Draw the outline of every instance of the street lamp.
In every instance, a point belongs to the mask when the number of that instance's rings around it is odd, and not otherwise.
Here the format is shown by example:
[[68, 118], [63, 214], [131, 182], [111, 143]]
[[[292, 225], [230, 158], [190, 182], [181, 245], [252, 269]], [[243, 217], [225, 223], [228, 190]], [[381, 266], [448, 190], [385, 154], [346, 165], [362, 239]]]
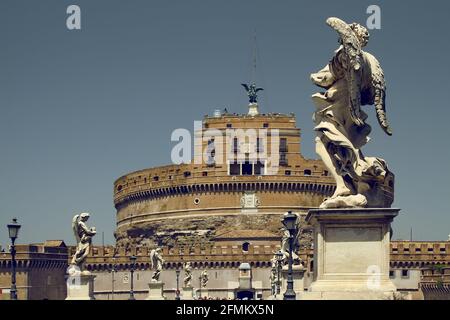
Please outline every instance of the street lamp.
[[131, 262], [130, 271], [131, 275], [130, 290], [130, 296], [128, 300], [136, 300], [134, 296], [134, 275], [135, 265], [137, 257], [134, 255], [133, 254], [130, 258]]
[[202, 277], [200, 273], [199, 280], [199, 284], [198, 295], [198, 299], [200, 299], [201, 301], [202, 297], [201, 289], [202, 287]]
[[116, 259], [115, 254], [112, 259], [113, 261], [113, 263], [111, 271], [111, 278], [112, 282], [111, 285], [111, 300], [114, 300], [115, 288], [115, 274], [117, 270], [115, 269], [117, 268], [116, 263]]
[[13, 300], [17, 300], [16, 274], [16, 262], [15, 257], [16, 253], [15, 246], [15, 240], [17, 239], [19, 231], [21, 227], [21, 225], [17, 223], [17, 218], [13, 218], [11, 223], [7, 225], [8, 230], [9, 232], [9, 236], [11, 240], [11, 246], [10, 250], [11, 256], [11, 280], [10, 299]]
[[293, 260], [292, 256], [293, 244], [293, 240], [296, 229], [296, 224], [297, 216], [290, 211], [288, 211], [284, 216], [282, 223], [286, 228], [289, 232], [289, 250], [288, 269], [287, 288], [284, 294], [284, 300], [295, 300], [296, 296], [295, 292], [293, 288], [293, 279], [292, 268]]
[[180, 270], [178, 269], [176, 269], [176, 283], [177, 287], [175, 300], [180, 300], [180, 296], [179, 283]]
[[280, 250], [278, 250], [275, 254], [276, 259], [277, 263], [277, 281], [276, 294], [280, 294], [281, 284], [280, 276], [282, 265], [282, 263], [284, 259], [284, 255], [282, 251]]

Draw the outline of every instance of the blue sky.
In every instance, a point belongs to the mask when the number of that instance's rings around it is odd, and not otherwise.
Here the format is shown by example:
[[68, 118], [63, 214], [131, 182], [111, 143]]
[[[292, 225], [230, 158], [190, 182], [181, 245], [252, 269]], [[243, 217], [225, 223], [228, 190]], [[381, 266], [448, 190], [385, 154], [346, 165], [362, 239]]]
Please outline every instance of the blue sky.
[[[447, 38], [449, 3], [440, 1], [276, 1], [161, 0], [155, 1], [80, 0], [72, 1], [51, 0], [41, 1], [3, 0], [0, 4], [0, 109], [0, 226], [4, 226], [15, 216], [23, 224], [20, 242], [39, 242], [48, 239], [63, 239], [68, 243], [74, 242], [70, 227], [72, 214], [84, 211], [92, 212], [91, 223], [100, 231], [94, 242], [100, 244], [103, 231], [106, 243], [113, 243], [115, 215], [112, 199], [113, 181], [129, 171], [170, 163], [171, 133], [176, 128], [192, 129], [193, 121], [224, 107], [231, 112], [246, 112], [247, 99], [240, 83], [251, 80], [252, 34], [257, 31], [259, 61], [255, 81], [265, 89], [259, 101], [263, 112], [294, 112], [302, 132], [302, 153], [309, 158], [315, 158], [311, 95], [317, 89], [309, 82], [309, 75], [327, 63], [337, 46], [337, 35], [324, 22], [328, 16], [337, 16], [347, 21], [366, 22], [366, 9], [371, 3], [381, 6], [381, 30], [371, 30], [371, 39], [367, 50], [379, 58], [386, 75], [388, 87], [388, 115], [394, 131], [394, 137], [387, 137], [377, 125], [372, 108], [367, 108], [373, 129], [372, 140], [364, 150], [365, 154], [384, 158], [396, 176], [396, 199], [393, 205], [403, 209], [394, 226], [394, 238], [409, 238], [410, 227], [414, 229], [414, 240], [442, 240], [450, 234], [450, 218], [447, 200], [450, 194], [448, 165], [450, 161], [447, 123], [450, 114], [447, 95], [450, 90], [448, 55], [450, 45]], [[82, 13], [82, 31], [69, 31], [66, 27], [66, 7], [71, 4], [80, 5]], [[4, 245], [8, 242], [6, 227], [0, 227], [0, 243]]]

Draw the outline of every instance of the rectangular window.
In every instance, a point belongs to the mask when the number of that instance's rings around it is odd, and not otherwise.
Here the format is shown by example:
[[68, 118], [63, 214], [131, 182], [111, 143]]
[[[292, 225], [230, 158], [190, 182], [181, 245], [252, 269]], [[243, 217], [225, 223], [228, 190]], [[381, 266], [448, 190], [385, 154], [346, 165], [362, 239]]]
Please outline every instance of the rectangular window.
[[395, 277], [395, 273], [394, 270], [390, 270], [389, 272], [389, 276], [390, 278], [394, 278]]
[[242, 164], [242, 175], [252, 175], [253, 173], [253, 164], [247, 161], [246, 162]]
[[287, 158], [287, 157], [286, 153], [280, 153], [280, 155], [279, 162], [280, 166], [286, 166], [288, 165]]
[[233, 138], [232, 149], [234, 153], [238, 153], [239, 149], [238, 142], [239, 144], [238, 139], [239, 138], [235, 137]]
[[263, 175], [264, 173], [264, 164], [258, 161], [254, 166], [254, 174], [257, 175]]
[[261, 153], [264, 152], [264, 140], [261, 138], [257, 138], [257, 142], [256, 151], [257, 153]]
[[231, 163], [229, 168], [230, 175], [240, 175], [240, 164], [238, 163]]
[[408, 278], [409, 276], [409, 270], [403, 269], [402, 272], [402, 277], [404, 278]]
[[280, 142], [279, 149], [280, 152], [287, 152], [288, 150], [287, 143], [287, 139], [285, 138], [280, 138]]
[[208, 157], [207, 162], [206, 164], [209, 166], [213, 166], [215, 162], [215, 144], [214, 139], [212, 139], [208, 141], [207, 149], [207, 153]]

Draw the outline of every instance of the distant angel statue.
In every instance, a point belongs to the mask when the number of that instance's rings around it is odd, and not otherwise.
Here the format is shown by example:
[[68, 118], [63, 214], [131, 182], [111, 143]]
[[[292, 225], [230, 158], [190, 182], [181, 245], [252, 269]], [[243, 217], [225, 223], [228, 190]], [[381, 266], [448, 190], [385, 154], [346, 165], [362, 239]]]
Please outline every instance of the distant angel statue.
[[154, 271], [154, 272], [152, 276], [152, 281], [156, 282], [159, 281], [159, 278], [163, 267], [164, 261], [161, 255], [161, 248], [152, 249], [150, 253], [151, 267]]
[[202, 288], [206, 288], [206, 286], [209, 281], [209, 275], [207, 271], [208, 270], [203, 270], [201, 274], [201, 286]]
[[71, 264], [77, 266], [81, 272], [82, 271], [84, 262], [89, 253], [92, 242], [92, 238], [96, 235], [96, 227], [88, 228], [86, 223], [90, 216], [90, 213], [82, 213], [74, 216], [72, 220], [72, 227], [77, 243], [76, 252], [72, 258]]
[[368, 136], [372, 128], [366, 123], [367, 115], [361, 110], [361, 106], [374, 104], [378, 121], [381, 127], [389, 136], [393, 134], [387, 121], [385, 107], [386, 89], [383, 71], [377, 58], [361, 49], [367, 45], [369, 38], [369, 34], [366, 28], [356, 23], [349, 24], [337, 18], [327, 18], [327, 24], [338, 32], [340, 45], [330, 63], [318, 72], [311, 75], [311, 80], [318, 86], [324, 88], [325, 92], [314, 94], [312, 98], [317, 108], [314, 117], [317, 135], [316, 140], [316, 151], [336, 181], [337, 186], [333, 195], [322, 203], [321, 208], [376, 207], [390, 207], [393, 199], [385, 196], [383, 192], [384, 186], [393, 187], [393, 174], [388, 170], [386, 162], [382, 159], [373, 157], [365, 157], [360, 149], [370, 140]]
[[[292, 257], [294, 265], [298, 265], [302, 264], [302, 260], [298, 255], [300, 248], [300, 233], [301, 219], [297, 218], [296, 224], [297, 226], [296, 228], [297, 232], [293, 235], [292, 252]], [[281, 250], [283, 254], [283, 259], [282, 263], [287, 264], [289, 260], [289, 245], [290, 233], [288, 229], [283, 225], [282, 230], [283, 233], [281, 243]], [[298, 213], [295, 213], [297, 216], [298, 217]]]
[[251, 84], [249, 85], [245, 84], [241, 84], [245, 89], [249, 98], [249, 102], [252, 103], [257, 103], [257, 92], [264, 90], [263, 88], [257, 88], [255, 84]]
[[184, 279], [184, 287], [190, 287], [193, 285], [191, 284], [192, 278], [192, 268], [190, 262], [186, 262], [184, 265], [184, 270], [185, 274]]

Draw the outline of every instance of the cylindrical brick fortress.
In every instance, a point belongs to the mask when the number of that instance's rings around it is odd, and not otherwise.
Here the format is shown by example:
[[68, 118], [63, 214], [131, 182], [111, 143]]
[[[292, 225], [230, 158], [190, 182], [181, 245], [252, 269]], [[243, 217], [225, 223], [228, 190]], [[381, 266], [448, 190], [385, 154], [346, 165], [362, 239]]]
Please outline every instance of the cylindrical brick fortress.
[[[247, 115], [224, 114], [217, 116], [204, 118], [202, 130], [195, 134], [195, 149], [214, 149], [212, 161], [201, 160], [190, 164], [170, 165], [146, 169], [124, 175], [114, 182], [114, 203], [117, 210], [117, 222], [116, 239], [119, 246], [129, 244], [165, 245], [194, 244], [211, 241], [217, 234], [231, 230], [266, 230], [279, 234], [281, 215], [290, 210], [299, 213], [306, 213], [308, 209], [318, 207], [324, 198], [333, 194], [335, 187], [334, 181], [320, 160], [307, 160], [300, 154], [300, 129], [296, 128], [294, 115], [271, 114], [251, 116]], [[245, 158], [234, 162], [225, 157], [240, 149], [247, 158], [252, 147], [258, 152], [273, 155], [276, 149], [279, 162], [278, 170], [267, 175], [269, 162], [265, 160], [252, 161]], [[211, 136], [210, 132], [222, 133], [224, 138], [231, 132], [237, 129], [267, 133], [268, 139], [257, 140], [256, 145], [249, 140], [233, 138], [229, 140]], [[388, 184], [384, 189], [389, 198], [394, 192]], [[275, 132], [279, 139], [276, 148], [273, 148]]]

